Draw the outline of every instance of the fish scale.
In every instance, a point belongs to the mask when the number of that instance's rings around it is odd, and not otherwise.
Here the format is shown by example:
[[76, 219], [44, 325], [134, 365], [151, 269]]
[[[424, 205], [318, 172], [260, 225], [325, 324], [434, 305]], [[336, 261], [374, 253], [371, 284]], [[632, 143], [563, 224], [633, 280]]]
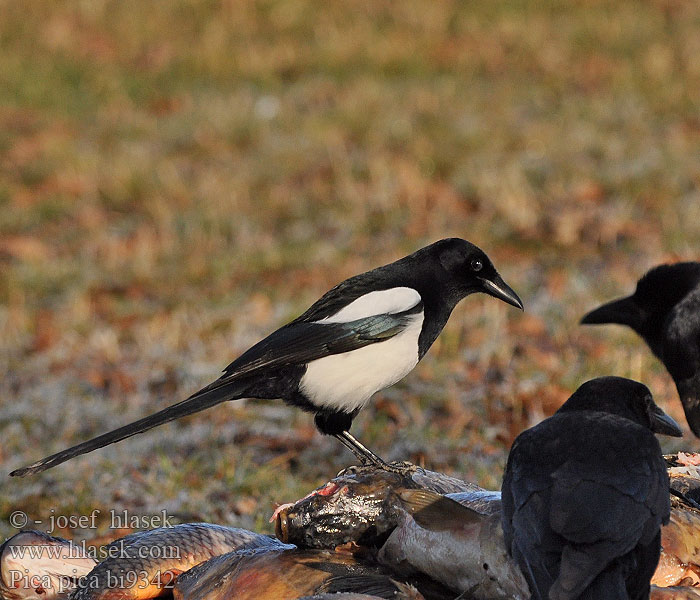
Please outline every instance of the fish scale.
[[157, 596], [166, 588], [171, 588], [176, 576], [209, 559], [243, 547], [259, 547], [276, 543], [270, 537], [241, 529], [205, 523], [192, 523], [131, 534], [109, 544], [104, 549], [107, 558], [101, 562], [83, 579], [69, 600], [140, 600]]

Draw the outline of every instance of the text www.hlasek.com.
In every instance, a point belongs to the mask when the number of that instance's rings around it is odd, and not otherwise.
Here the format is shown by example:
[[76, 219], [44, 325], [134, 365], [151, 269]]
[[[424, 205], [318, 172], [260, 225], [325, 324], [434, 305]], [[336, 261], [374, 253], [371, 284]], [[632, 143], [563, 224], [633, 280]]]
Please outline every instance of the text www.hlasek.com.
[[84, 542], [74, 543], [67, 547], [50, 544], [10, 545], [7, 549], [14, 560], [34, 559], [71, 559], [88, 557], [100, 561], [107, 559], [180, 559], [180, 548], [174, 545], [130, 546], [125, 545], [123, 540], [118, 540], [106, 546], [95, 547]]

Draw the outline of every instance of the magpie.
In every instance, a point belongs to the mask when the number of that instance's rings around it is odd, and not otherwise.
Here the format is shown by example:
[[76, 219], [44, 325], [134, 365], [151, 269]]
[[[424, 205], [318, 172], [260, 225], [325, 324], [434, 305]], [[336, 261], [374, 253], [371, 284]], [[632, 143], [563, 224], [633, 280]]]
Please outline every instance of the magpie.
[[663, 363], [675, 382], [689, 426], [696, 436], [700, 438], [700, 262], [684, 262], [673, 264], [660, 265], [652, 269], [639, 280], [634, 294], [609, 302], [586, 314], [581, 320], [581, 324], [600, 324], [611, 323], [627, 325], [643, 338], [652, 351]]
[[411, 371], [437, 338], [457, 303], [472, 293], [483, 292], [521, 309], [523, 305], [517, 294], [504, 282], [485, 253], [470, 242], [456, 237], [436, 242], [392, 263], [345, 280], [324, 295], [300, 316], [250, 348], [225, 368], [221, 377], [187, 398], [156, 413], [40, 460], [29, 466], [13, 471], [11, 476], [23, 476], [43, 471], [75, 457], [225, 401], [242, 398], [279, 399], [314, 414], [316, 427], [324, 434], [335, 436], [365, 464], [371, 463], [383, 468], [391, 467], [349, 434], [352, 421], [374, 393], [395, 383]]
[[517, 437], [510, 451], [502, 486], [502, 523], [507, 551], [519, 564], [527, 580], [534, 600], [569, 600], [580, 599], [633, 600], [649, 598], [651, 580], [660, 556], [660, 526], [670, 521], [669, 478], [659, 444], [654, 433], [681, 437], [680, 427], [655, 404], [648, 388], [641, 383], [620, 377], [601, 377], [586, 382], [550, 417]]

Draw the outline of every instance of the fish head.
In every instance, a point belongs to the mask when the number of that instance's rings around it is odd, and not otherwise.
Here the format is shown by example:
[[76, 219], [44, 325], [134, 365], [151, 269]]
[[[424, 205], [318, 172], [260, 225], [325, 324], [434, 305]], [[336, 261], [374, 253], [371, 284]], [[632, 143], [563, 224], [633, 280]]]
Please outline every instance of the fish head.
[[403, 475], [376, 469], [358, 469], [345, 471], [305, 498], [278, 512], [276, 522], [276, 534], [282, 541], [309, 548], [334, 548], [350, 541], [354, 541], [361, 545], [377, 545], [397, 524], [398, 516], [394, 506], [396, 499], [392, 494], [392, 490], [410, 485], [410, 479]]
[[84, 548], [67, 540], [49, 535], [39, 531], [31, 530], [21, 532], [6, 540], [0, 547], [0, 596], [9, 600], [20, 600], [31, 599], [52, 600], [67, 596], [76, 586], [79, 579], [89, 573], [96, 564], [96, 560], [88, 555]]

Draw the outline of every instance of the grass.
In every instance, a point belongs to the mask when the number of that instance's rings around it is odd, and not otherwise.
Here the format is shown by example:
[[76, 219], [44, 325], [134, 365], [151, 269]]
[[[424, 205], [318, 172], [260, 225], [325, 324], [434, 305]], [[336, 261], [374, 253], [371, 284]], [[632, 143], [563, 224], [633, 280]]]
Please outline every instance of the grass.
[[[680, 403], [667, 374], [633, 335], [619, 328], [583, 329], [576, 321], [597, 303], [629, 291], [647, 268], [665, 260], [696, 259], [700, 236], [700, 150], [698, 36], [700, 9], [692, 3], [665, 1], [359, 3], [174, 1], [0, 4], [0, 469], [3, 473], [181, 399], [209, 380], [248, 346], [305, 309], [317, 297], [345, 277], [397, 258], [435, 239], [457, 234], [482, 246], [527, 305], [524, 314], [484, 297], [471, 297], [458, 307], [439, 341], [410, 377], [379, 395], [352, 430], [378, 452], [390, 458], [410, 459], [497, 488], [510, 442], [519, 431], [549, 414], [584, 380], [603, 373], [630, 376], [649, 384], [660, 404], [682, 421]], [[108, 533], [110, 510], [156, 515], [163, 509], [183, 520], [202, 519], [271, 531], [266, 519], [275, 503], [296, 499], [352, 461], [340, 445], [315, 433], [310, 418], [272, 401], [225, 405], [76, 460], [36, 478], [4, 481], [0, 488], [0, 535], [11, 535], [10, 513], [21, 509], [35, 519], [100, 511], [99, 531], [56, 531], [77, 538]], [[698, 449], [689, 433], [679, 445]]]

